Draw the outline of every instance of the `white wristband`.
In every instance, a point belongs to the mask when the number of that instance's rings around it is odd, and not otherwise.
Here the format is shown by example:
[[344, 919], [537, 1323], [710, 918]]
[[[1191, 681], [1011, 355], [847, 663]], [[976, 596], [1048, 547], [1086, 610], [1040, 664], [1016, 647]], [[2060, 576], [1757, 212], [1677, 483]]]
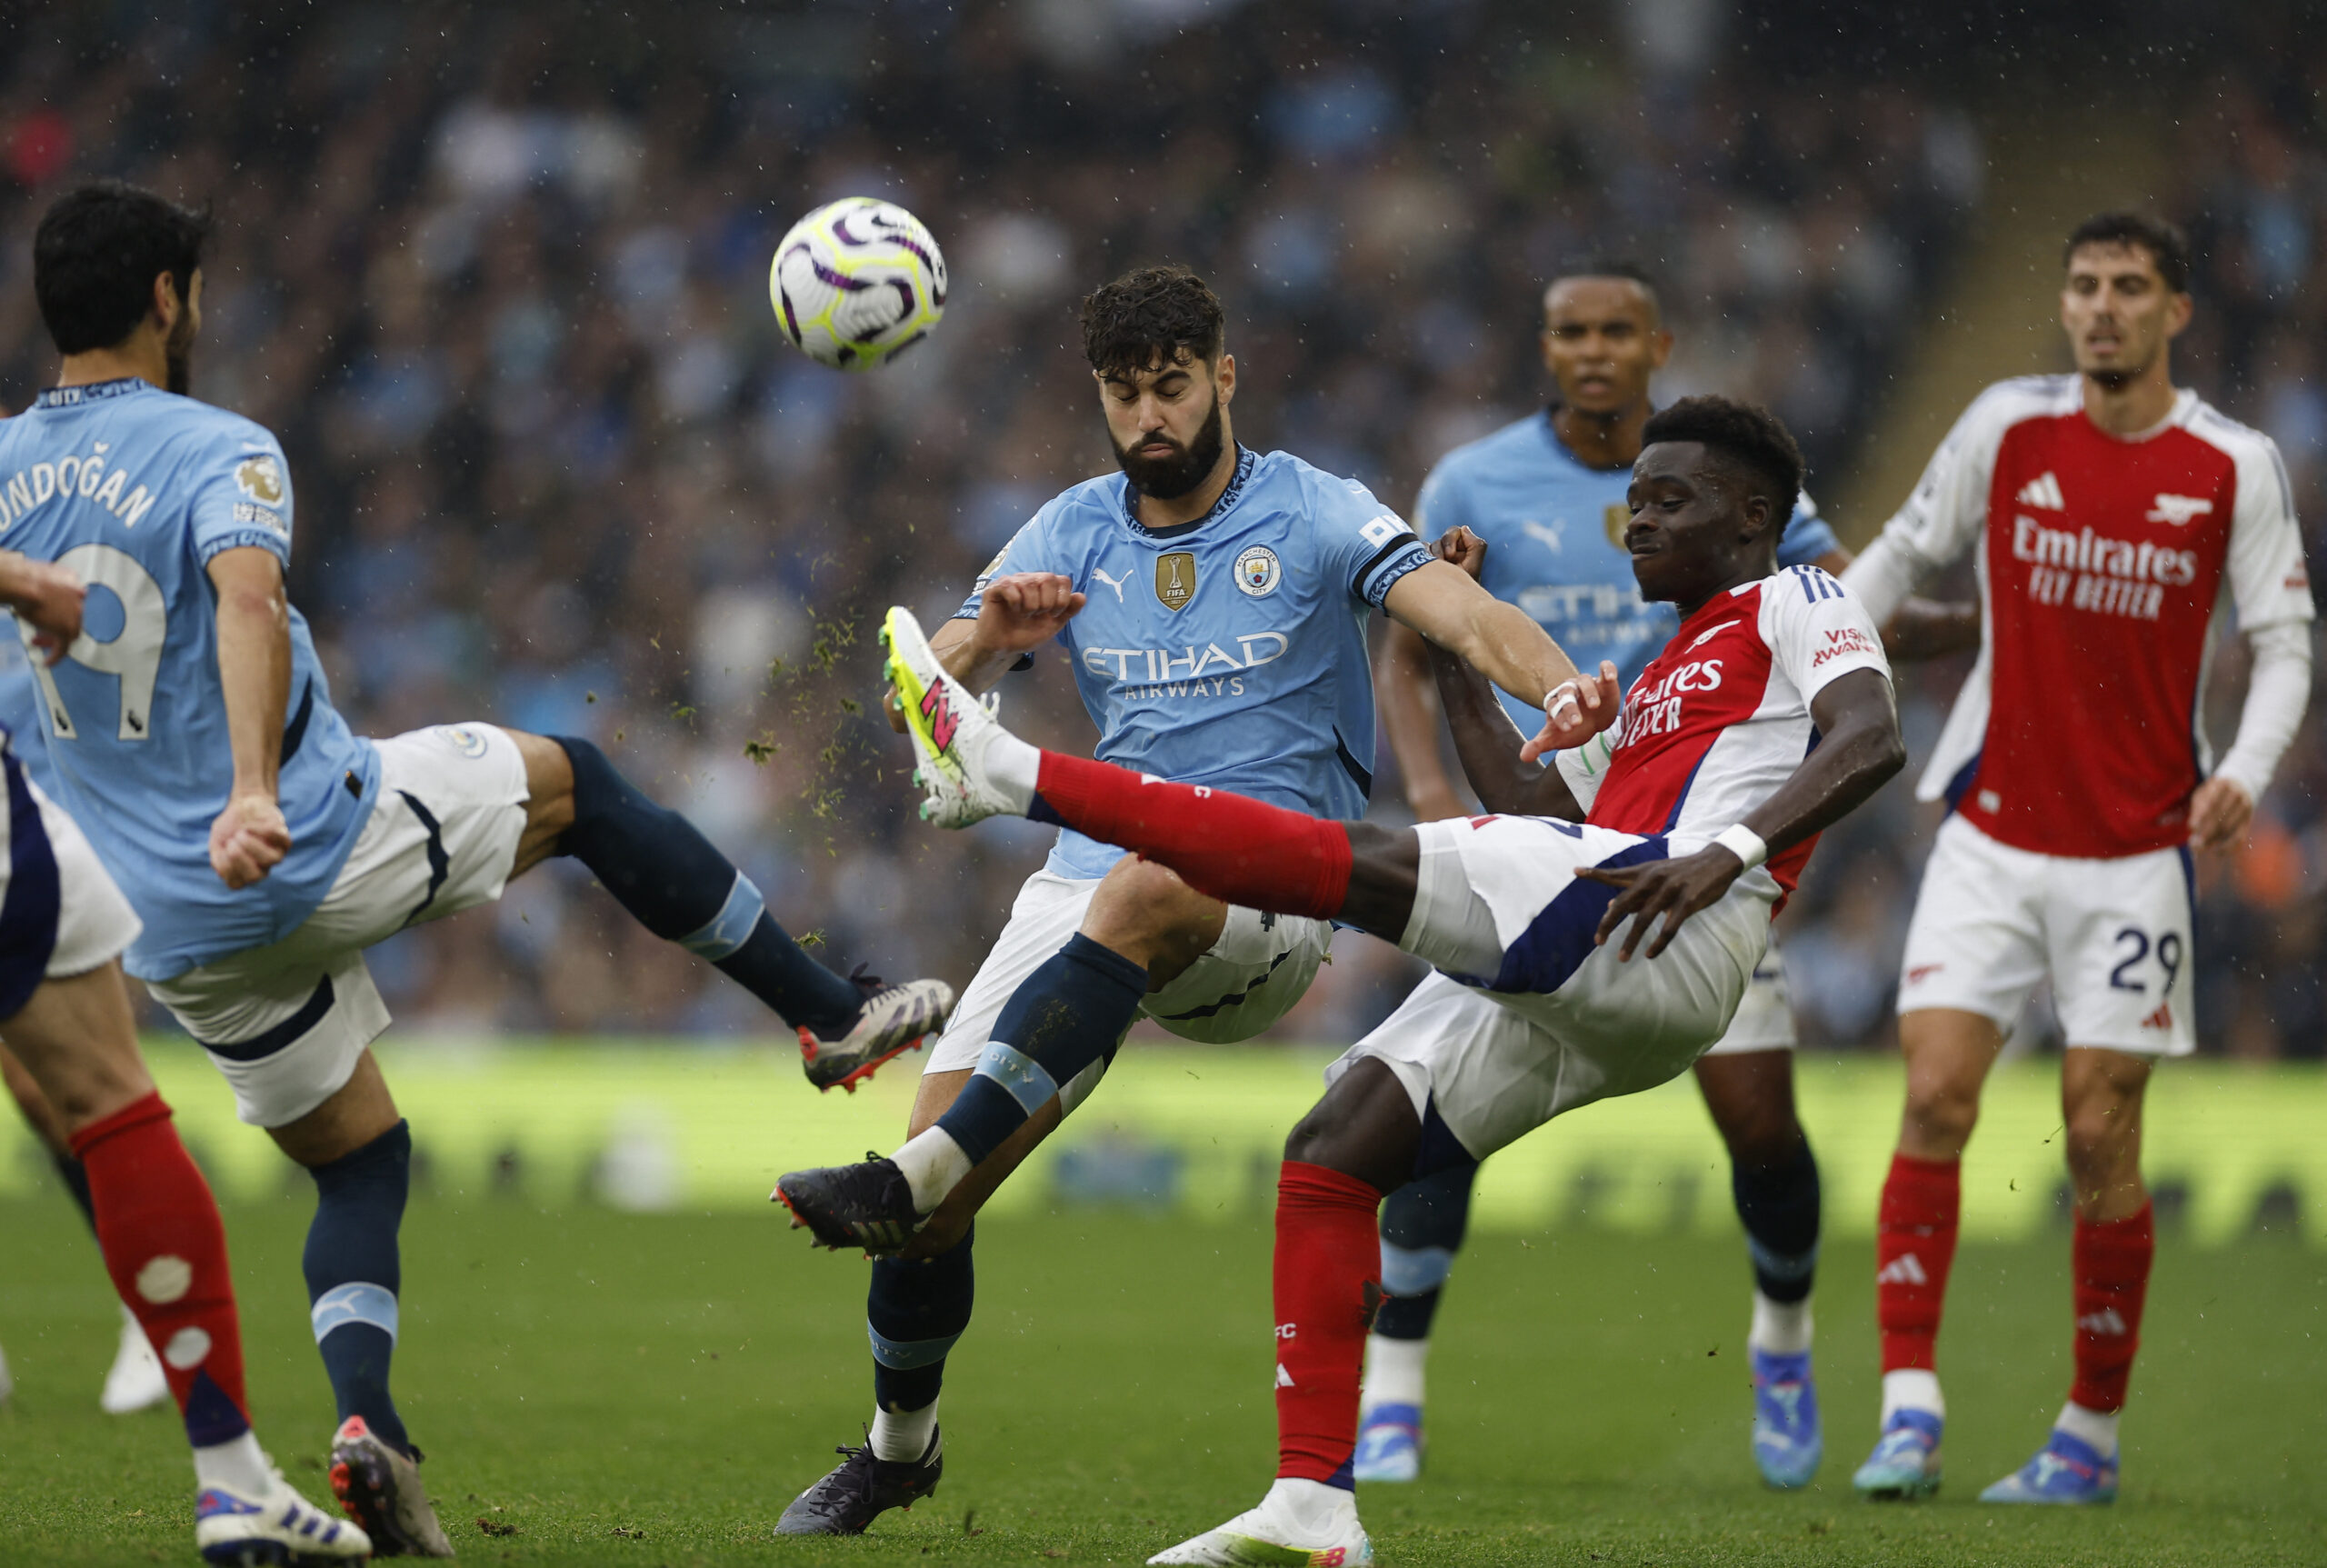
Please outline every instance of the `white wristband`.
[[1760, 836], [1741, 823], [1725, 829], [1711, 842], [1729, 850], [1739, 857], [1745, 870], [1750, 870], [1763, 864], [1767, 857], [1767, 845]]

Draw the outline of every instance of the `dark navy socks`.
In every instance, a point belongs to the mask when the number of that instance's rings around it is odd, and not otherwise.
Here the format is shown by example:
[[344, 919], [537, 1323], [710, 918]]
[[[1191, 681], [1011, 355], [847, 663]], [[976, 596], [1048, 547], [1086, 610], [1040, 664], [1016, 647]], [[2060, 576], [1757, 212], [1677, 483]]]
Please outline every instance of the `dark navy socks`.
[[1388, 1195], [1380, 1213], [1383, 1299], [1372, 1332], [1389, 1339], [1426, 1340], [1454, 1256], [1464, 1240], [1477, 1164], [1449, 1166], [1411, 1182]]
[[586, 740], [557, 736], [574, 769], [574, 821], [559, 840], [557, 853], [580, 859], [623, 907], [655, 935], [674, 942], [710, 962], [794, 1026], [805, 1026], [828, 1040], [846, 1034], [861, 1014], [863, 998], [856, 985], [812, 959], [766, 913], [760, 891], [684, 817], [651, 800], [625, 780], [596, 746]]
[[878, 1408], [890, 1413], [918, 1411], [934, 1403], [941, 1393], [946, 1356], [970, 1323], [974, 1303], [973, 1225], [954, 1248], [925, 1262], [901, 1262], [891, 1257], [874, 1261], [867, 1303], [867, 1323], [874, 1361], [874, 1391]]
[[1112, 1053], [1134, 1020], [1146, 991], [1147, 974], [1142, 966], [1078, 933], [1021, 984], [1001, 1012], [974, 1074], [936, 1124], [953, 1139], [973, 1166], [984, 1159], [1079, 1073]]
[[411, 1445], [388, 1389], [390, 1366], [397, 1335], [400, 1276], [398, 1233], [408, 1191], [411, 1147], [408, 1124], [400, 1121], [392, 1130], [337, 1160], [311, 1169], [319, 1197], [302, 1259], [318, 1347], [336, 1398], [340, 1420], [360, 1414], [375, 1436], [408, 1454]]
[[1806, 1300], [1814, 1281], [1821, 1219], [1821, 1185], [1816, 1160], [1805, 1140], [1793, 1156], [1777, 1164], [1753, 1166], [1740, 1163], [1733, 1166], [1733, 1189], [1737, 1213], [1746, 1232], [1757, 1288], [1773, 1303], [1790, 1303]]

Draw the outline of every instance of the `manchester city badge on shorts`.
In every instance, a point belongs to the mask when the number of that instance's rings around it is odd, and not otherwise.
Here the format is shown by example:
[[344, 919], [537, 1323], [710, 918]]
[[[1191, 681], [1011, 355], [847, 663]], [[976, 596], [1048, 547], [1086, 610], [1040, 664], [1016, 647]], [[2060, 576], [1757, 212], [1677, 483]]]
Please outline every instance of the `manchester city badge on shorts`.
[[1273, 550], [1263, 544], [1246, 548], [1238, 557], [1235, 565], [1235, 578], [1238, 588], [1248, 596], [1263, 597], [1273, 593], [1281, 582], [1282, 572], [1280, 560]]
[[1158, 556], [1155, 568], [1155, 589], [1157, 599], [1166, 609], [1177, 613], [1192, 601], [1196, 588], [1196, 562], [1193, 552], [1170, 552]]
[[462, 757], [472, 759], [484, 757], [487, 748], [487, 741], [483, 734], [471, 727], [455, 725], [439, 725], [434, 733]]

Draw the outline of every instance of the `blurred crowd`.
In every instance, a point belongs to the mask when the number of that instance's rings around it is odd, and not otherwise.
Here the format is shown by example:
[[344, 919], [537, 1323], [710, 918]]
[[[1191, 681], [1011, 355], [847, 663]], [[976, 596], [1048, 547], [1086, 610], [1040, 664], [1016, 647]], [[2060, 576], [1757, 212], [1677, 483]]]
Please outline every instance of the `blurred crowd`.
[[[1982, 199], [1982, 147], [1970, 115], [1933, 91], [1856, 71], [1774, 81], [1746, 55], [1693, 46], [1653, 17], [1707, 6], [1645, 0], [1555, 25], [1516, 5], [1105, 0], [752, 10], [522, 4], [235, 7], [220, 0], [125, 26], [125, 7], [32, 6], [0, 52], [0, 403], [20, 406], [54, 372], [28, 287], [30, 229], [64, 183], [114, 173], [215, 208], [195, 391], [281, 433], [298, 496], [293, 594], [314, 624], [344, 710], [373, 734], [469, 716], [591, 738], [725, 846], [834, 964], [966, 979], [1048, 836], [1025, 826], [940, 835], [912, 821], [898, 743], [875, 721], [871, 624], [893, 599], [938, 616], [1037, 504], [1110, 463], [1074, 327], [1078, 295], [1130, 265], [1185, 260], [1224, 295], [1241, 370], [1239, 434], [1364, 480], [1402, 508], [1437, 454], [1542, 403], [1532, 330], [1541, 281], [1579, 255], [1627, 254], [1657, 271], [1683, 345], [1660, 390], [1748, 392], [1784, 414], [1821, 473], [1842, 464]], [[2222, 86], [2214, 129], [2187, 141], [2184, 205], [2208, 254], [2201, 288], [2227, 301], [2190, 358], [2199, 385], [2280, 437], [2316, 516], [2327, 455], [2327, 392], [2316, 357], [2324, 170], [2316, 96]], [[689, 1034], [766, 1031], [766, 1015], [682, 954], [635, 932], [569, 864], [554, 862], [501, 904], [396, 938], [374, 965], [405, 1028]], [[888, 370], [851, 377], [814, 366], [776, 336], [764, 286], [775, 238], [811, 205], [856, 193], [902, 201], [944, 241], [954, 285], [943, 328]], [[2276, 1052], [2310, 1019], [2322, 843], [2312, 806], [2327, 747], [2312, 731], [2251, 854], [2208, 886], [2210, 1044]], [[1920, 827], [1898, 787], [1831, 855], [1793, 922], [1797, 984], [1812, 1034], [1842, 1044], [1881, 1040]], [[1385, 1012], [1415, 972], [1384, 945], [1350, 934], [1286, 1037], [1350, 1039]], [[1011, 683], [1012, 714], [1039, 738], [1087, 748], [1090, 731], [1054, 659]]]

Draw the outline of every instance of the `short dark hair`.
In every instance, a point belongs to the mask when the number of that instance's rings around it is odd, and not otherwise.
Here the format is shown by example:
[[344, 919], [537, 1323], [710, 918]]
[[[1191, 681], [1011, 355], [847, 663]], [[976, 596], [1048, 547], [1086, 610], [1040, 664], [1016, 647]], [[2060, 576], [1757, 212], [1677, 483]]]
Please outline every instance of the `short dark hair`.
[[1653, 414], [1643, 428], [1643, 446], [1660, 442], [1696, 442], [1729, 459], [1761, 482], [1773, 504], [1773, 519], [1778, 532], [1769, 535], [1774, 543], [1796, 507], [1806, 466], [1796, 441], [1779, 418], [1761, 405], [1716, 395], [1685, 397]]
[[1124, 375], [1188, 356], [1209, 363], [1220, 356], [1224, 336], [1224, 314], [1220, 301], [1204, 281], [1187, 266], [1174, 264], [1137, 268], [1107, 284], [1082, 301], [1081, 322], [1086, 358], [1100, 375]]
[[2162, 219], [2130, 211], [2112, 211], [2092, 215], [2079, 225], [2069, 235], [2062, 257], [2065, 266], [2080, 248], [2091, 245], [2138, 245], [2148, 252], [2163, 283], [2172, 293], [2189, 293], [2192, 264], [2188, 238], [2177, 225]]
[[1543, 288], [1546, 295], [1550, 288], [1563, 281], [1586, 278], [1608, 278], [1627, 280], [1635, 283], [1647, 297], [1653, 310], [1661, 315], [1661, 298], [1655, 278], [1643, 264], [1630, 258], [1609, 255], [1588, 255], [1569, 260], [1555, 270]]
[[34, 241], [34, 288], [43, 320], [60, 354], [71, 355], [114, 346], [130, 335], [151, 309], [153, 280], [165, 270], [174, 276], [182, 301], [187, 298], [211, 224], [208, 213], [194, 211], [125, 182], [107, 180], [81, 185], [55, 200], [42, 219]]

